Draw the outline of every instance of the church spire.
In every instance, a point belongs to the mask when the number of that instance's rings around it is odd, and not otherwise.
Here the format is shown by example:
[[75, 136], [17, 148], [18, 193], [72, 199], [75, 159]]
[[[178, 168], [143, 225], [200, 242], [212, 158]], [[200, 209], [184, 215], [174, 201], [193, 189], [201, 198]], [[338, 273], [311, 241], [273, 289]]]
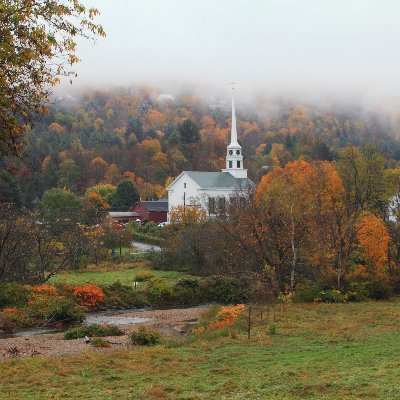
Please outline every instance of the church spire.
[[[242, 149], [237, 140], [236, 114], [235, 109], [234, 87], [232, 85], [232, 115], [231, 136], [230, 143], [227, 147], [226, 165], [226, 169], [221, 170], [224, 172], [228, 172], [236, 178], [247, 178], [247, 171], [245, 168], [244, 170]], [[233, 81], [231, 84], [234, 85]]]
[[232, 115], [231, 132], [231, 139], [230, 143], [228, 147], [242, 147], [238, 144], [237, 139], [237, 134], [236, 119], [235, 104], [234, 91], [234, 87], [233, 85], [236, 84], [232, 82]]

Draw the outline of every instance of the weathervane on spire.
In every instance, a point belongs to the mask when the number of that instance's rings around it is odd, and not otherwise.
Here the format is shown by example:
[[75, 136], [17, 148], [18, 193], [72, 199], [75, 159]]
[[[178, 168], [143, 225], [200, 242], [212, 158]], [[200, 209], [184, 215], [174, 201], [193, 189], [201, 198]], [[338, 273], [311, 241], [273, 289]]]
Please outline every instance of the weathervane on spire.
[[228, 84], [232, 86], [232, 90], [234, 90], [234, 85], [235, 85], [239, 84], [233, 80], [233, 77], [231, 82], [228, 82]]

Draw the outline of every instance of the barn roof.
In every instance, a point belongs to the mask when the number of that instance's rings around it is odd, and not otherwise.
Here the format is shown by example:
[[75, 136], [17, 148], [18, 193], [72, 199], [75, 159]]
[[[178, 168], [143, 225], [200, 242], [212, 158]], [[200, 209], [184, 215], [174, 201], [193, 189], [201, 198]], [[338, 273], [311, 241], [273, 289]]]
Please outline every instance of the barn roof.
[[115, 218], [132, 217], [138, 217], [139, 215], [138, 213], [134, 212], [110, 212], [108, 213], [111, 218]]
[[140, 204], [144, 205], [147, 210], [153, 212], [158, 212], [156, 211], [163, 212], [167, 212], [168, 210], [168, 200], [162, 199], [163, 200], [151, 201], [141, 201]]

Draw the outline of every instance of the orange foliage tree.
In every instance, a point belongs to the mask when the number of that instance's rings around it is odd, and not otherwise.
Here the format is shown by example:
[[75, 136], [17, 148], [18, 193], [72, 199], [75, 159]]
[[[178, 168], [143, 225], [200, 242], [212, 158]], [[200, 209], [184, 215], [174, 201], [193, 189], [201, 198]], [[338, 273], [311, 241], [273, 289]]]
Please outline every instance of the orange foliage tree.
[[[269, 173], [263, 177], [256, 190], [255, 197], [255, 209], [259, 209], [253, 227], [257, 232], [255, 245], [266, 255], [267, 264], [274, 266], [283, 273], [282, 280], [287, 273], [290, 277], [290, 287], [294, 289], [296, 272], [300, 265], [310, 265], [314, 268], [313, 273], [318, 273], [329, 266], [336, 268], [337, 255], [335, 251], [335, 245], [337, 238], [331, 233], [335, 231], [335, 208], [340, 200], [343, 193], [343, 186], [340, 178], [332, 165], [328, 162], [318, 162], [310, 163], [303, 161], [296, 161], [288, 163], [285, 167], [277, 166]], [[261, 219], [262, 223], [256, 223]]]
[[381, 218], [370, 213], [366, 213], [361, 218], [356, 227], [357, 240], [362, 249], [365, 258], [371, 274], [379, 277], [383, 277], [385, 266], [387, 265], [388, 249], [391, 238], [387, 228]]
[[186, 206], [180, 205], [182, 206], [177, 206], [172, 208], [170, 212], [170, 220], [172, 224], [179, 224], [184, 225], [199, 224], [206, 223], [207, 219], [206, 213], [202, 207], [194, 206]]

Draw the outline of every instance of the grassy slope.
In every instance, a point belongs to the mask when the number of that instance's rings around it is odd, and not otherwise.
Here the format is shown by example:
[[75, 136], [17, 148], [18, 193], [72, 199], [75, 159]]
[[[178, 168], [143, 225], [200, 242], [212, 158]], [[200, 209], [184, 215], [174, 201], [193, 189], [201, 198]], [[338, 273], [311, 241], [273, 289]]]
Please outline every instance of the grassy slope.
[[395, 302], [336, 305], [314, 305], [294, 304], [284, 313], [280, 311], [276, 314], [277, 334], [271, 337], [271, 344], [261, 346], [258, 340], [248, 341], [244, 338], [221, 338], [211, 342], [199, 342], [172, 348], [161, 346], [154, 348], [138, 348], [127, 351], [92, 352], [82, 355], [44, 359], [38, 358], [3, 362], [4, 367], [0, 371], [0, 399], [7, 399], [122, 399], [255, 399], [399, 399], [398, 378], [400, 371], [400, 301]]
[[[97, 270], [81, 272], [71, 272], [59, 274], [52, 278], [52, 282], [56, 282], [73, 285], [86, 284], [84, 283], [110, 284], [114, 283], [118, 281], [122, 284], [132, 285], [136, 274], [138, 271], [149, 268], [140, 266], [141, 263], [136, 263], [137, 267], [133, 268], [132, 267], [128, 268], [131, 264], [127, 265], [122, 265], [119, 270], [115, 270], [115, 266], [110, 266], [113, 270]], [[156, 277], [165, 279], [174, 284], [183, 274], [179, 272], [171, 271], [165, 271], [151, 270], [155, 275]]]

